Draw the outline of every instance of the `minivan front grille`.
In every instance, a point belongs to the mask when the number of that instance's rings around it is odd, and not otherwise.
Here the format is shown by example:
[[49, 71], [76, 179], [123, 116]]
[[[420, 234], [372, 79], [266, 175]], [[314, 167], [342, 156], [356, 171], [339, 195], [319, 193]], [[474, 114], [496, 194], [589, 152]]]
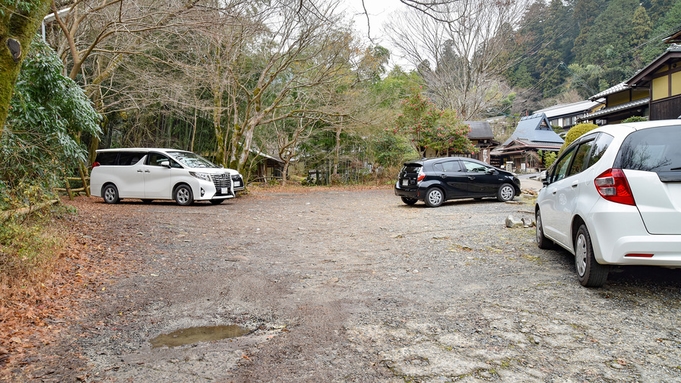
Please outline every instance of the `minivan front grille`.
[[232, 182], [230, 174], [215, 174], [217, 175], [213, 175], [213, 181], [215, 186], [218, 193], [219, 194], [228, 194], [226, 193], [221, 193], [222, 188], [226, 188], [229, 189], [231, 188], [231, 184]]

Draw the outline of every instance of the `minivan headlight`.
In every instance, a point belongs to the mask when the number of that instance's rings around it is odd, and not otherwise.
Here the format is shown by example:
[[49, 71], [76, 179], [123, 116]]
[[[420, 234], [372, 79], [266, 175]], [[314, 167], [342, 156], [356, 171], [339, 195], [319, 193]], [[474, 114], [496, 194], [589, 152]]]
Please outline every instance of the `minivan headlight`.
[[212, 180], [210, 174], [198, 172], [190, 171], [189, 174], [197, 178], [210, 182], [212, 182]]

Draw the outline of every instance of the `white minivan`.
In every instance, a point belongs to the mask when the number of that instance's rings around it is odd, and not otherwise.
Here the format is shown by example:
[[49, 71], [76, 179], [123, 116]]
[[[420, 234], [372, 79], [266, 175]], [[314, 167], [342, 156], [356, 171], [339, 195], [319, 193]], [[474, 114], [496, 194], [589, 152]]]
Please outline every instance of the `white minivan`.
[[189, 205], [196, 201], [209, 201], [214, 204], [220, 204], [226, 199], [235, 197], [237, 191], [244, 189], [243, 179], [237, 171], [221, 167], [192, 152], [182, 150], [158, 148], [119, 148], [120, 149], [98, 149], [96, 159], [92, 166], [91, 179], [91, 195], [103, 198], [106, 203], [116, 203], [125, 198], [141, 199], [145, 203], [160, 199], [167, 200], [174, 200], [180, 205]]

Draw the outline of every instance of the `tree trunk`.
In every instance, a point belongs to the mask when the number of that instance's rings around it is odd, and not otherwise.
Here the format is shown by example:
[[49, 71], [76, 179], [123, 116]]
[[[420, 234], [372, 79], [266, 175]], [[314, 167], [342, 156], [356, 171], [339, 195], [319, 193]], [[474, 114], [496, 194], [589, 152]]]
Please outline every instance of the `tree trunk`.
[[0, 139], [4, 130], [5, 123], [8, 115], [10, 102], [21, 67], [23, 61], [27, 55], [31, 42], [39, 28], [44, 17], [49, 11], [51, 0], [35, 0], [30, 12], [20, 11], [10, 6], [3, 5], [3, 11], [0, 15]]

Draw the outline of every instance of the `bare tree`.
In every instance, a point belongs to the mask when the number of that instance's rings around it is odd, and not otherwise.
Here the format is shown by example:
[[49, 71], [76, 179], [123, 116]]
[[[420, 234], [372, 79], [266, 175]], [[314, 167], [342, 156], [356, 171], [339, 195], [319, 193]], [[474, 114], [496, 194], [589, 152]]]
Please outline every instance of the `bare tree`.
[[519, 22], [525, 8], [525, 0], [509, 0], [505, 1], [487, 0], [457, 0], [424, 2], [408, 1], [413, 9], [405, 13], [398, 19], [393, 19], [387, 27], [393, 43], [426, 80], [429, 92], [439, 107], [457, 110], [464, 119], [478, 118], [492, 104], [496, 102], [505, 95], [507, 90], [498, 74], [503, 70], [504, 63], [498, 60], [511, 27]]

